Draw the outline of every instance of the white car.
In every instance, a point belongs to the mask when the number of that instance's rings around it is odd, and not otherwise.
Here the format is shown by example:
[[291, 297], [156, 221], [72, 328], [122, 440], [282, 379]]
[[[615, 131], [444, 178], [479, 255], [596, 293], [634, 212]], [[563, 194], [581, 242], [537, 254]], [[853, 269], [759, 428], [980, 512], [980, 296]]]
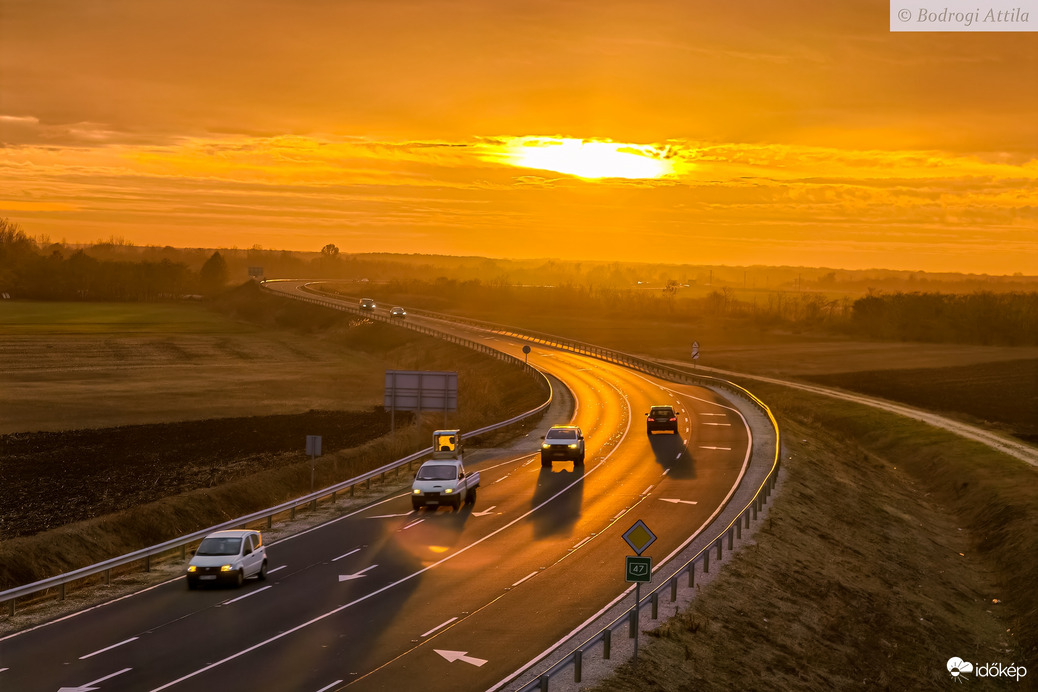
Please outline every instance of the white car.
[[404, 308], [399, 306], [397, 307], [393, 307], [389, 313], [391, 317], [395, 317], [404, 318], [406, 317], [406, 312]]
[[267, 569], [267, 557], [260, 532], [252, 530], [227, 530], [216, 532], [205, 537], [189, 562], [186, 575], [188, 589], [194, 589], [202, 584], [230, 583], [239, 588], [247, 577], [255, 576], [261, 581], [266, 579]]

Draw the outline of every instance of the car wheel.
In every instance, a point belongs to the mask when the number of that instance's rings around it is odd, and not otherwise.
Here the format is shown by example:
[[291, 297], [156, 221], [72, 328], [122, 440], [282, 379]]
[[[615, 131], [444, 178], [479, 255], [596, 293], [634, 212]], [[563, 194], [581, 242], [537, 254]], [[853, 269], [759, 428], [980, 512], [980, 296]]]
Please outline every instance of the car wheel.
[[236, 574], [235, 585], [236, 588], [240, 588], [244, 582], [244, 575], [243, 570], [239, 569]]
[[197, 587], [197, 583], [190, 579], [187, 579], [187, 586], [188, 590], [195, 590]]
[[467, 492], [465, 500], [465, 504], [470, 505], [474, 505], [476, 500], [476, 489], [472, 488]]
[[257, 577], [259, 581], [265, 581], [267, 574], [267, 562], [268, 561], [264, 560], [258, 573], [257, 572]]
[[577, 466], [584, 466], [584, 462], [585, 458], [583, 453], [576, 459], [575, 464]]
[[456, 512], [460, 510], [461, 504], [461, 498], [455, 498], [452, 503], [452, 508], [454, 512]]
[[552, 462], [548, 459], [542, 456], [541, 461], [541, 466], [544, 467], [551, 467]]
[[422, 505], [422, 504], [416, 501], [412, 501], [412, 506], [414, 511], [417, 511], [421, 509]]

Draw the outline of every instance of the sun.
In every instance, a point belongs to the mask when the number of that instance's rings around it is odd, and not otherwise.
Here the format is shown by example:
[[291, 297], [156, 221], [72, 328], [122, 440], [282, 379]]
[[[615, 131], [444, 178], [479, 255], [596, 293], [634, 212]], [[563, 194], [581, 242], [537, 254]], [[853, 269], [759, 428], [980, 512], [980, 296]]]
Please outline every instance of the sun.
[[664, 177], [672, 173], [672, 163], [664, 157], [661, 150], [652, 146], [566, 138], [538, 138], [527, 137], [515, 139], [505, 145], [502, 155], [507, 163], [519, 167], [548, 170], [588, 179], [615, 178], [638, 179], [655, 179]]

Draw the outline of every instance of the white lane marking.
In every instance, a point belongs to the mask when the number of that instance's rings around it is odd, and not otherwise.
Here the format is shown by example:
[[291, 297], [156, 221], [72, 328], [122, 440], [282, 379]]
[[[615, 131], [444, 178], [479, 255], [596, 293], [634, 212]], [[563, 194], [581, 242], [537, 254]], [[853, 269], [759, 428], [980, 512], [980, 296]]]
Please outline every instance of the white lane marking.
[[400, 530], [406, 530], [421, 523], [425, 521], [424, 517], [423, 519], [419, 519], [410, 523], [405, 526]]
[[731, 451], [731, 448], [727, 447], [711, 446], [700, 446], [701, 449]]
[[683, 452], [679, 452], [676, 456], [675, 459], [679, 459], [682, 455]]
[[577, 549], [592, 539], [592, 536], [588, 536], [581, 541], [577, 544], [572, 547], [571, 550], [575, 550]]
[[0, 672], [3, 672], [9, 670], [9, 668], [5, 668], [7, 667], [3, 668], [0, 668]]
[[702, 412], [698, 415], [705, 416], [725, 416], [728, 414], [722, 413]]
[[487, 509], [483, 511], [479, 512], [472, 512], [472, 516], [485, 516], [491, 513], [497, 506], [492, 506]]
[[647, 495], [654, 488], [654, 484], [646, 488], [641, 495]]
[[423, 638], [428, 636], [455, 621], [458, 620], [458, 617], [454, 617], [420, 635]]
[[286, 568], [288, 566], [286, 565], [282, 565], [278, 567], [270, 570], [268, 570], [268, 575], [278, 571]]
[[227, 605], [241, 600], [262, 592], [273, 587], [268, 585], [252, 591], [248, 593], [233, 599], [224, 602], [219, 605]]
[[83, 656], [79, 657], [79, 660], [84, 660], [93, 656], [110, 650], [131, 642], [136, 641], [139, 637], [134, 637], [93, 652]]
[[325, 692], [335, 687], [344, 681], [340, 679], [316, 691], [317, 692]]
[[59, 690], [59, 692], [62, 690], [84, 690], [97, 689], [93, 687], [99, 683], [117, 676], [129, 671], [133, 669], [128, 667], [116, 672], [100, 678], [94, 681], [86, 683], [82, 685], [70, 688], [64, 687]]
[[356, 573], [348, 575], [338, 575], [338, 581], [341, 582], [360, 578], [360, 577], [364, 576], [364, 573], [378, 566], [377, 564], [374, 564]]
[[446, 650], [438, 650], [434, 649], [435, 652], [445, 658], [448, 662], [461, 661], [479, 667], [489, 662], [486, 660], [468, 656], [466, 652]]
[[334, 562], [354, 554], [360, 550], [360, 548], [355, 548], [349, 552], [332, 559], [332, 562]]
[[722, 423], [706, 422], [702, 424], [704, 425], [709, 426], [728, 427], [732, 427], [730, 423]]
[[679, 503], [686, 504], [694, 505], [698, 504], [697, 501], [691, 501], [676, 499], [662, 498], [658, 498], [662, 501], [675, 504]]
[[515, 587], [536, 575], [539, 571], [535, 571], [519, 580], [512, 585], [512, 587]]
[[378, 515], [367, 517], [371, 519], [394, 518], [399, 517], [408, 516], [414, 513], [414, 510], [404, 513], [390, 514], [382, 515]]

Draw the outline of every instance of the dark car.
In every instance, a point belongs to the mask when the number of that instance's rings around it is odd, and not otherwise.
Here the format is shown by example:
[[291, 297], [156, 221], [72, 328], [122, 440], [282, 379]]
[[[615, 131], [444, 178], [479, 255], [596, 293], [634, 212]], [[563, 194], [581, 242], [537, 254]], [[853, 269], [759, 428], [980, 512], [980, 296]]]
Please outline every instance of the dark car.
[[541, 463], [543, 467], [550, 467], [553, 461], [560, 460], [573, 460], [576, 466], [583, 466], [585, 455], [584, 437], [579, 426], [551, 426], [543, 440], [541, 451]]
[[651, 434], [658, 431], [668, 431], [678, 435], [678, 424], [677, 415], [672, 406], [666, 405], [652, 406], [647, 415], [647, 433]]

